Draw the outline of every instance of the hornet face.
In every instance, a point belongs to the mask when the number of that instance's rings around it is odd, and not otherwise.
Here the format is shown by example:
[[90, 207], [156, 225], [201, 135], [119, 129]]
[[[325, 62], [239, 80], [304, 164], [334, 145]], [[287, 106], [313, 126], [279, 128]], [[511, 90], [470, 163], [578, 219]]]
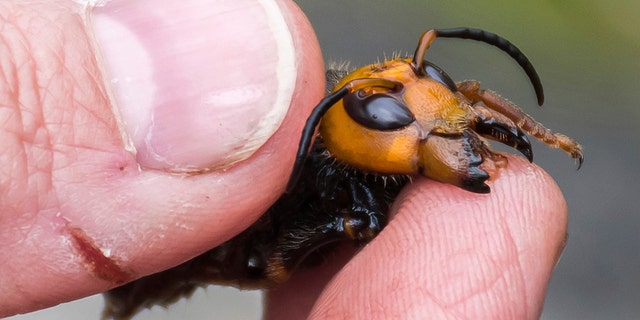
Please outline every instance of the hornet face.
[[488, 193], [490, 189], [485, 182], [495, 170], [506, 165], [506, 158], [492, 151], [482, 138], [494, 140], [515, 148], [532, 161], [533, 153], [527, 133], [553, 147], [560, 147], [582, 163], [583, 157], [580, 145], [564, 135], [551, 132], [515, 105], [494, 92], [480, 89], [478, 81], [455, 82], [441, 69], [423, 58], [432, 41], [439, 37], [450, 37], [472, 39], [494, 45], [511, 55], [527, 73], [536, 91], [539, 104], [544, 100], [542, 86], [536, 71], [522, 52], [506, 40], [492, 33], [476, 29], [461, 28], [459, 29], [431, 30], [423, 33], [413, 58], [398, 58], [362, 67], [348, 74], [337, 84], [332, 93], [318, 105], [308, 120], [301, 142], [298, 157], [289, 185], [295, 184], [299, 168], [304, 161], [315, 127], [319, 122], [319, 134], [331, 156], [339, 161], [364, 171], [381, 174], [420, 174], [432, 179], [457, 186], [473, 192]]

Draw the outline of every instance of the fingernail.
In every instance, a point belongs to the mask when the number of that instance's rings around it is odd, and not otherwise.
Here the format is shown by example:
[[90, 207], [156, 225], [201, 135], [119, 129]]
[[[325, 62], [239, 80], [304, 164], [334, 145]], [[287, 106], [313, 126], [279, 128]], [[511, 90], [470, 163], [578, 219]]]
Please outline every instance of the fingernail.
[[148, 0], [115, 0], [93, 9], [91, 19], [116, 111], [120, 113], [126, 135], [136, 149], [138, 161], [143, 167], [181, 171], [212, 169], [224, 167], [247, 158], [257, 150], [279, 127], [288, 109], [293, 92], [296, 74], [293, 44], [289, 30], [274, 1], [228, 0], [219, 1], [195, 0], [168, 1]]

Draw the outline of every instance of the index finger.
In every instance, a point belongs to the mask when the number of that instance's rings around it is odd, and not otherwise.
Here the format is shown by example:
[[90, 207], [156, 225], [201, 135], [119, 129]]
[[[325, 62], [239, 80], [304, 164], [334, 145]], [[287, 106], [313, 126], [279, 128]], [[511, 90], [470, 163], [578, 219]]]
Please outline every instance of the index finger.
[[[434, 318], [449, 316], [467, 318], [535, 318], [540, 314], [548, 281], [564, 243], [567, 223], [567, 209], [560, 190], [550, 176], [538, 167], [516, 157], [509, 157], [509, 166], [501, 171], [499, 177], [490, 183], [493, 192], [487, 195], [478, 195], [425, 179], [418, 179], [402, 192], [394, 205], [395, 216], [381, 234], [350, 261], [329, 281], [331, 275], [324, 275], [325, 282], [318, 283], [309, 281], [317, 274], [322, 274], [324, 270], [310, 270], [279, 288], [269, 293], [267, 311], [269, 318], [285, 319], [289, 311], [283, 310], [281, 306], [313, 309], [310, 319], [322, 319], [338, 316], [351, 319]], [[308, 304], [287, 304], [283, 299], [292, 297], [292, 292], [296, 292], [295, 297]], [[334, 265], [324, 266], [325, 270], [339, 265], [342, 261], [333, 261]], [[315, 298], [303, 300], [306, 295]]]

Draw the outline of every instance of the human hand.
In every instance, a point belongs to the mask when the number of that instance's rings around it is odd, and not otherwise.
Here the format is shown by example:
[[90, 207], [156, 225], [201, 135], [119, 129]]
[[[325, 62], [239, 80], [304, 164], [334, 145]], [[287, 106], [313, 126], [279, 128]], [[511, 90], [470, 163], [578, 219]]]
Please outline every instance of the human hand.
[[[30, 87], [24, 72], [6, 81], [0, 101], [11, 107], [22, 101], [10, 88], [21, 88], [24, 100], [32, 93], [39, 97], [35, 103], [23, 105], [43, 114], [32, 123], [4, 121], [27, 133], [12, 139], [13, 126], [0, 132], [13, 142], [16, 155], [3, 159], [2, 168], [24, 168], [2, 173], [0, 238], [4, 247], [0, 261], [11, 261], [0, 266], [0, 287], [4, 288], [0, 315], [24, 312], [94, 293], [113, 286], [118, 277], [138, 277], [178, 263], [221, 242], [248, 226], [281, 192], [288, 177], [300, 130], [307, 113], [323, 93], [322, 61], [308, 25], [297, 16], [287, 16], [297, 45], [298, 68], [292, 108], [277, 132], [252, 157], [227, 168], [196, 175], [170, 174], [165, 170], [204, 168], [230, 161], [224, 157], [235, 150], [218, 144], [238, 137], [235, 147], [247, 138], [235, 132], [223, 138], [209, 125], [193, 127], [201, 119], [210, 119], [199, 111], [199, 92], [206, 81], [227, 83], [227, 72], [210, 72], [214, 78], [176, 87], [188, 79], [155, 73], [164, 82], [154, 96], [154, 130], [147, 130], [145, 114], [123, 101], [142, 92], [133, 83], [115, 84], [117, 107], [129, 121], [127, 128], [138, 152], [136, 156], [125, 148], [103, 81], [78, 16], [69, 15], [71, 5], [43, 3], [39, 8], [12, 4], [5, 12], [28, 10], [32, 31], [22, 31], [33, 49], [42, 44], [45, 52], [29, 50], [17, 56], [38, 62], [37, 86]], [[332, 273], [332, 267], [301, 271], [291, 281], [269, 294], [267, 310], [273, 319], [304, 314], [315, 304], [314, 317], [359, 315], [368, 318], [455, 315], [490, 317], [533, 317], [539, 315], [549, 274], [561, 249], [566, 228], [566, 207], [554, 182], [539, 169], [513, 157], [510, 165], [492, 185], [491, 195], [477, 195], [420, 178], [403, 193], [396, 206], [397, 214], [385, 231], [350, 262], [325, 289], [325, 282]], [[96, 274], [78, 252], [77, 237], [84, 234], [110, 257], [119, 269]], [[262, 46], [235, 65], [226, 58], [222, 67], [244, 67], [254, 76], [267, 55]], [[252, 112], [259, 114], [272, 106], [255, 106], [250, 95], [238, 105], [250, 108], [219, 123], [225, 125], [247, 123]], [[35, 29], [45, 21], [59, 23], [62, 16], [64, 31]], [[48, 147], [38, 149], [36, 132], [47, 132]], [[184, 67], [166, 56], [158, 58], [170, 69]], [[138, 10], [129, 17], [154, 16], [160, 12]], [[102, 51], [107, 62], [117, 53], [106, 47]], [[205, 62], [213, 64], [228, 57], [213, 56]], [[150, 39], [172, 43], [176, 38]], [[250, 34], [251, 40], [264, 38], [259, 34]], [[145, 140], [150, 131], [152, 136], [149, 145]], [[219, 43], [209, 43], [214, 52]], [[144, 69], [144, 64], [127, 67]], [[207, 73], [206, 65], [196, 65]], [[241, 44], [254, 43], [246, 38]], [[175, 96], [166, 97], [173, 89]], [[325, 278], [312, 278], [323, 273]]]
[[[324, 93], [323, 61], [313, 31], [301, 12], [289, 1], [191, 1], [113, 1], [87, 15], [87, 26], [83, 24], [84, 8], [71, 1], [14, 1], [0, 3], [0, 140], [3, 146], [0, 167], [0, 317], [32, 311], [106, 290], [122, 282], [171, 267], [225, 241], [251, 224], [283, 191], [292, 166], [300, 132], [307, 114]], [[99, 50], [94, 52], [92, 35], [94, 27]]]

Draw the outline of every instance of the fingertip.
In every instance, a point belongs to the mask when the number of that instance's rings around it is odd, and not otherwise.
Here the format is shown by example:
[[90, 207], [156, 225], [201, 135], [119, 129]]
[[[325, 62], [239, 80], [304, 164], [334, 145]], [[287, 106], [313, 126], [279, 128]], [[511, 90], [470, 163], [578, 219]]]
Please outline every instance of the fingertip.
[[[423, 227], [417, 229], [427, 234], [412, 237], [424, 241], [424, 259], [441, 261], [438, 265], [429, 264], [424, 267], [435, 272], [427, 274], [433, 293], [450, 291], [450, 295], [441, 297], [446, 301], [466, 300], [461, 304], [467, 315], [481, 317], [499, 317], [517, 313], [517, 318], [536, 318], [542, 309], [546, 289], [552, 270], [563, 247], [567, 225], [567, 206], [561, 191], [551, 176], [538, 166], [521, 157], [509, 155], [507, 167], [500, 170], [499, 174], [490, 181], [491, 193], [487, 195], [480, 195], [462, 191], [454, 187], [431, 181], [420, 181], [405, 191], [398, 203], [396, 220], [401, 223], [401, 237], [407, 237], [407, 230], [413, 229], [408, 221], [421, 223]], [[475, 290], [484, 294], [474, 297], [469, 294]], [[491, 301], [492, 308], [485, 308], [486, 301]], [[491, 282], [495, 282], [490, 288], [484, 285]], [[509, 295], [514, 301], [504, 300]]]
[[468, 318], [534, 318], [539, 316], [547, 284], [565, 235], [567, 219], [566, 205], [559, 189], [551, 177], [538, 167], [519, 157], [509, 156], [509, 165], [490, 184], [492, 191], [488, 195], [470, 193], [455, 187], [424, 179], [417, 179], [405, 189], [394, 204], [395, 216], [379, 236], [350, 261], [336, 276], [319, 299], [312, 316], [322, 318], [343, 312], [385, 318], [422, 318], [437, 315], [462, 316]]

